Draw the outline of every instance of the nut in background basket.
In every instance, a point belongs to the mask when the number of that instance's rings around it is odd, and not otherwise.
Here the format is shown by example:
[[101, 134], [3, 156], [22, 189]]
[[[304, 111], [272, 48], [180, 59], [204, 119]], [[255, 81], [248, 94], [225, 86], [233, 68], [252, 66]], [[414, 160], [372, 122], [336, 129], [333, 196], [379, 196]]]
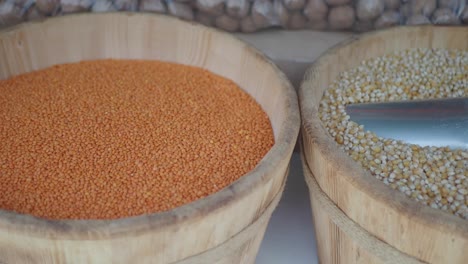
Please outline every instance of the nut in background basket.
[[49, 16], [56, 16], [80, 12], [111, 12], [122, 11], [163, 13], [186, 20], [191, 20], [231, 32], [254, 32], [268, 28], [277, 27], [291, 30], [300, 29], [312, 29], [317, 30], [362, 32], [399, 25], [415, 25], [426, 24], [449, 25], [468, 25], [468, 6], [466, 0], [249, 0], [101, 0], [3, 0], [0, 4], [0, 28]]

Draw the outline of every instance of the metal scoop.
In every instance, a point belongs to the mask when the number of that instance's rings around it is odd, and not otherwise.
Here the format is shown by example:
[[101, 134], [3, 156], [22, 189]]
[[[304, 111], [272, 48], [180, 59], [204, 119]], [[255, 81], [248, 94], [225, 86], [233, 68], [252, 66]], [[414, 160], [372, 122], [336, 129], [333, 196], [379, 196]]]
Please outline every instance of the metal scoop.
[[452, 99], [438, 99], [415, 101], [408, 101], [377, 103], [351, 104], [346, 106], [346, 110], [352, 121], [364, 125], [365, 129], [372, 131], [381, 137], [397, 139], [408, 143], [417, 144], [423, 146], [431, 146], [442, 147], [447, 146], [452, 149], [468, 149], [468, 98], [454, 98]]

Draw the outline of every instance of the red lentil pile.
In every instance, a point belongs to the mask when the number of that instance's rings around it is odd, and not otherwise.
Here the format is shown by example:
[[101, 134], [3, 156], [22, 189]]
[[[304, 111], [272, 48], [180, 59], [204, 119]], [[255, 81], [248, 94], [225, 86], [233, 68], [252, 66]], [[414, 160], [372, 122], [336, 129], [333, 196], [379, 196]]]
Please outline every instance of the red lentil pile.
[[59, 65], [0, 81], [0, 208], [50, 219], [113, 219], [169, 210], [217, 192], [254, 168], [274, 143], [273, 132], [268, 117], [255, 100], [239, 88], [234, 82], [200, 68], [156, 61], [124, 60], [98, 60]]

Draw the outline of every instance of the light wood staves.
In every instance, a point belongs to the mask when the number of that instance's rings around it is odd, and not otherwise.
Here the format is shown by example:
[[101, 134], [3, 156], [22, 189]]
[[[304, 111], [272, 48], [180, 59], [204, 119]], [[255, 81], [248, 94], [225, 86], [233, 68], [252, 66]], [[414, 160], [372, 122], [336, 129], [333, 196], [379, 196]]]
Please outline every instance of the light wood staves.
[[[305, 159], [320, 187], [343, 212], [353, 221], [374, 236], [398, 250], [420, 261], [430, 263], [468, 263], [468, 222], [460, 218], [429, 207], [407, 198], [404, 194], [385, 185], [344, 153], [323, 126], [318, 116], [318, 108], [324, 92], [340, 73], [358, 66], [364, 60], [411, 48], [427, 48], [468, 49], [468, 27], [459, 27], [413, 26], [415, 27], [400, 27], [369, 33], [355, 37], [331, 49], [319, 58], [307, 72], [299, 91], [300, 108], [302, 119], [301, 135]], [[336, 254], [340, 253], [339, 241], [331, 233], [328, 239]], [[352, 259], [347, 262], [333, 261], [329, 263], [373, 263], [369, 261]], [[328, 228], [326, 221], [315, 222], [315, 229]], [[355, 246], [352, 250], [359, 251]], [[319, 252], [323, 255], [327, 252]], [[329, 259], [322, 256], [321, 259]]]
[[317, 250], [321, 263], [371, 263], [376, 264], [380, 263], [393, 264], [420, 264], [425, 263], [414, 258], [398, 250], [377, 238], [361, 227], [346, 215], [321, 189], [306, 162], [303, 153], [301, 153], [302, 166], [306, 183], [310, 191], [310, 200], [312, 208], [313, 220], [316, 226], [320, 226], [315, 232], [317, 239], [321, 243], [317, 243], [318, 250]]
[[248, 173], [228, 187], [205, 198], [166, 212], [114, 220], [77, 220], [51, 221], [0, 210], [0, 263], [187, 263], [254, 263], [256, 255], [271, 214], [281, 196], [290, 160], [299, 130], [300, 121], [296, 95], [288, 80], [272, 63], [256, 50], [230, 35], [199, 25], [160, 15], [119, 13], [69, 15], [38, 22], [24, 24], [0, 32], [0, 79], [62, 63], [104, 58], [141, 59], [151, 59], [175, 62], [202, 67], [232, 80], [256, 99], [269, 116], [274, 132], [275, 144], [253, 171]]

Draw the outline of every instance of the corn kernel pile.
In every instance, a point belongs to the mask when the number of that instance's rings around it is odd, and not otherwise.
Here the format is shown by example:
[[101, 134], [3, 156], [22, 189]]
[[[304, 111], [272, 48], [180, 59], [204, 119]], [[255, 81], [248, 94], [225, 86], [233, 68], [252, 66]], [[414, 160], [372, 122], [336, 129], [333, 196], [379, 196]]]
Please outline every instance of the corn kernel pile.
[[434, 208], [443, 210], [468, 220], [468, 151], [463, 149], [452, 150], [447, 147], [424, 147], [378, 136], [371, 131], [367, 131], [364, 126], [351, 121], [345, 110], [346, 104], [373, 102], [441, 98], [468, 97], [468, 51], [435, 49], [410, 49], [365, 61], [356, 68], [342, 73], [325, 92], [319, 108], [319, 116], [329, 133], [346, 153], [385, 184], [402, 192], [413, 199]]
[[156, 61], [101, 60], [60, 65], [14, 77], [0, 82], [0, 208], [51, 219], [112, 219], [164, 211], [186, 204], [220, 190], [253, 169], [274, 144], [273, 131], [268, 117], [257, 102], [232, 81], [200, 68]]

